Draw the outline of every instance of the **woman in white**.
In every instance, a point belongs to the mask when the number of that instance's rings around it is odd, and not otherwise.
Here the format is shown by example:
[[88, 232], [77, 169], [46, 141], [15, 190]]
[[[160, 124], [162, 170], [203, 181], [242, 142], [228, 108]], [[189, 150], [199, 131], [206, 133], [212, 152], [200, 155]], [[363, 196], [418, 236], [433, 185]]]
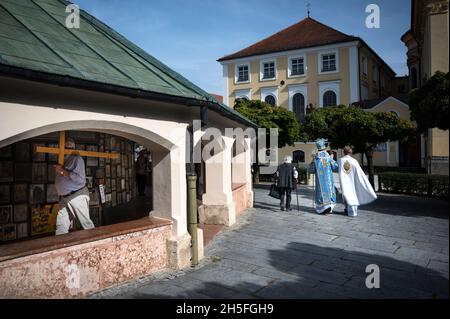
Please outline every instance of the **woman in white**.
[[357, 212], [358, 206], [373, 202], [377, 197], [373, 189], [364, 172], [357, 161], [351, 157], [352, 153], [352, 148], [348, 146], [344, 147], [344, 156], [338, 160], [339, 170], [340, 185], [346, 208], [344, 209], [348, 215], [352, 217], [357, 216]]

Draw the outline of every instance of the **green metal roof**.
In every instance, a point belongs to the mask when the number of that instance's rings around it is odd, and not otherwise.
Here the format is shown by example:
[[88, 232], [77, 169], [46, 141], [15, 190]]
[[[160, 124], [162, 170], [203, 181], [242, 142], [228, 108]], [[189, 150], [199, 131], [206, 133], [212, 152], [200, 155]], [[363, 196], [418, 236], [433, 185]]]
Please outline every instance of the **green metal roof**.
[[62, 0], [0, 0], [0, 65], [4, 65], [34, 71], [131, 89], [209, 102], [217, 104], [218, 108], [232, 116], [248, 122], [245, 117], [223, 104], [219, 103], [216, 99], [200, 88], [156, 59], [112, 29], [83, 10], [80, 10], [80, 28], [66, 28], [65, 22], [68, 15], [65, 11], [67, 5], [72, 3]]

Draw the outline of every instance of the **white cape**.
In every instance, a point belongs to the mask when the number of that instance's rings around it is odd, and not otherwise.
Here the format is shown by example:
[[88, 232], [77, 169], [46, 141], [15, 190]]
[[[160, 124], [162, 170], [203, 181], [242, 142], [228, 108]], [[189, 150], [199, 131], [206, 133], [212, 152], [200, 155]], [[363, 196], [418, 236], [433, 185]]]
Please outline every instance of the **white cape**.
[[350, 156], [346, 155], [338, 160], [339, 170], [340, 186], [342, 194], [347, 204], [352, 206], [355, 205], [359, 206], [373, 202], [377, 198], [376, 194], [365, 174], [356, 160]]

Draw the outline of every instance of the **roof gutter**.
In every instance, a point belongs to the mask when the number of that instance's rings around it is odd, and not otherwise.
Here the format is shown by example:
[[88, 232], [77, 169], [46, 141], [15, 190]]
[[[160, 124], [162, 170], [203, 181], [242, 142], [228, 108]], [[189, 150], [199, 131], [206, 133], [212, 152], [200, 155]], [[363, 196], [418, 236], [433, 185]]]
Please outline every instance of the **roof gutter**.
[[59, 75], [5, 65], [0, 63], [0, 75], [4, 75], [24, 79], [52, 84], [60, 86], [65, 86], [82, 89], [131, 97], [177, 104], [192, 107], [208, 108], [230, 119], [240, 123], [246, 126], [257, 128], [257, 125], [236, 115], [230, 110], [213, 101], [170, 95], [143, 90], [124, 87], [120, 86], [79, 79], [68, 76]]

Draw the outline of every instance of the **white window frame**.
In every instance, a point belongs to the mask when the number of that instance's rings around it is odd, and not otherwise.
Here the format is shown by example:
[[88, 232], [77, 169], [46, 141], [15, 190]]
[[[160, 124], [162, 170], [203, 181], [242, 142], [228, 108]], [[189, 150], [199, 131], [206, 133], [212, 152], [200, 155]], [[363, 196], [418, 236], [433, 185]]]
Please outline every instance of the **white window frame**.
[[251, 90], [249, 89], [244, 89], [242, 90], [236, 90], [234, 91], [234, 95], [235, 99], [244, 98], [248, 98], [246, 99], [251, 100]]
[[[235, 64], [235, 74], [234, 84], [241, 84], [250, 83], [251, 81], [251, 71], [250, 62], [247, 62], [243, 63], [239, 63]], [[246, 81], [238, 81], [239, 76], [239, 72], [238, 71], [239, 67], [244, 67], [242, 66], [247, 66], [248, 68], [248, 80]]]
[[278, 87], [264, 87], [260, 89], [261, 93], [261, 101], [264, 102], [265, 102], [265, 98], [269, 95], [270, 95], [274, 96], [275, 100], [275, 105], [277, 106], [279, 105], [278, 100]]
[[[266, 59], [260, 61], [260, 81], [267, 81], [276, 80], [277, 78], [277, 63], [276, 59]], [[274, 63], [274, 77], [272, 78], [263, 78], [264, 74], [264, 64], [267, 63]]]
[[[302, 55], [289, 56], [288, 59], [288, 78], [292, 78], [303, 77], [307, 75], [307, 65], [306, 54], [302, 54]], [[292, 60], [297, 59], [301, 59], [299, 58], [303, 58], [304, 70], [304, 74], [292, 75]]]
[[336, 95], [336, 105], [340, 105], [340, 81], [328, 81], [326, 82], [319, 82], [319, 106], [323, 108], [323, 96], [326, 91], [333, 91]]
[[[322, 51], [318, 52], [318, 74], [331, 74], [338, 73], [339, 71], [339, 51], [338, 49], [334, 49], [332, 50]], [[335, 60], [336, 70], [334, 71], [328, 71], [322, 72], [322, 58], [324, 55], [328, 55], [329, 54], [335, 54]]]
[[295, 94], [300, 93], [304, 96], [305, 100], [305, 115], [308, 104], [308, 93], [307, 84], [299, 84], [297, 85], [289, 85], [288, 87], [289, 101], [288, 109], [293, 112], [293, 98]]

